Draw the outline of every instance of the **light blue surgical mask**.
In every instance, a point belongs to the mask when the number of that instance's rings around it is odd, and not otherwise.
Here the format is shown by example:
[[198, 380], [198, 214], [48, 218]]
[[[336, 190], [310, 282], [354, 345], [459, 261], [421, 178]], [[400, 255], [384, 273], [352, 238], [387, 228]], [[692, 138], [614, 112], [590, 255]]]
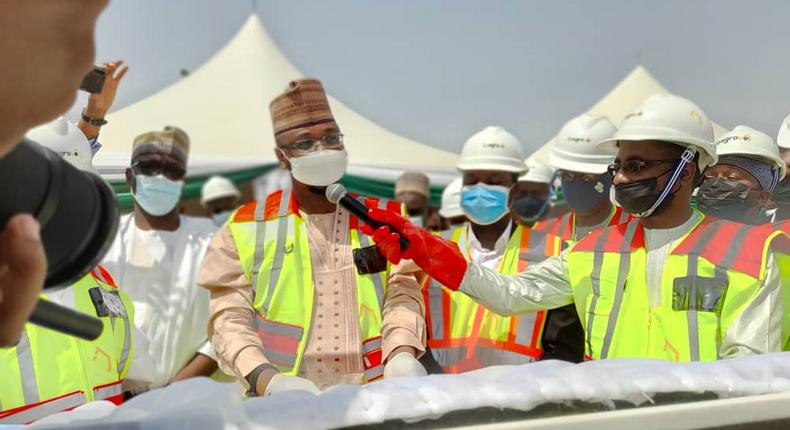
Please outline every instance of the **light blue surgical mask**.
[[231, 215], [232, 211], [224, 211], [216, 213], [215, 213], [211, 215], [212, 220], [214, 224], [218, 227], [222, 227], [227, 221]]
[[162, 216], [171, 212], [179, 202], [184, 184], [184, 180], [176, 181], [170, 180], [161, 174], [155, 176], [139, 175], [135, 176], [136, 180], [136, 189], [133, 195], [135, 200], [146, 213], [155, 216]]
[[508, 214], [508, 204], [509, 188], [498, 186], [479, 183], [471, 186], [463, 186], [461, 194], [461, 205], [462, 209], [472, 222], [479, 225], [489, 225], [498, 221]]

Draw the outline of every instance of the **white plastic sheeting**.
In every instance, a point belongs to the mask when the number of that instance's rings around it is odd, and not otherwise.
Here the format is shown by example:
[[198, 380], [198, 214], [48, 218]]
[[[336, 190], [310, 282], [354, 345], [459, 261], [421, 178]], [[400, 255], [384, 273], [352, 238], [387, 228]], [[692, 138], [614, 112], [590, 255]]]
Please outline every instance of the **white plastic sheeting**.
[[[323, 429], [376, 423], [396, 419], [412, 422], [439, 417], [453, 411], [492, 407], [528, 411], [541, 404], [566, 402], [572, 400], [600, 403], [614, 409], [614, 401], [622, 401], [637, 405], [649, 406], [656, 394], [677, 392], [714, 393], [723, 398], [790, 391], [790, 352], [705, 363], [676, 363], [652, 360], [618, 359], [590, 362], [577, 365], [554, 361], [517, 366], [497, 366], [459, 375], [436, 375], [419, 378], [403, 378], [380, 382], [365, 386], [336, 386], [317, 396], [301, 392], [286, 392], [269, 397], [240, 401], [236, 386], [203, 379], [190, 380], [142, 395], [117, 408], [93, 408], [84, 413], [91, 405], [46, 420], [59, 427], [128, 428], [133, 421], [138, 428]], [[36, 426], [46, 427], [50, 425], [43, 421]]]

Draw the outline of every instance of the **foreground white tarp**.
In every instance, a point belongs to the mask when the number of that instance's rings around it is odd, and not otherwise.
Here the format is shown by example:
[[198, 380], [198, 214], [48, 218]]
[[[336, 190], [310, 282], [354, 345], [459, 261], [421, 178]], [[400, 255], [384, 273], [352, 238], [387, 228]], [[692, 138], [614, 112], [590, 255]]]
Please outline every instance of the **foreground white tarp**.
[[201, 379], [190, 380], [144, 394], [118, 407], [103, 403], [90, 404], [71, 412], [63, 413], [38, 423], [36, 427], [175, 429], [219, 428], [236, 429], [324, 429], [377, 423], [397, 419], [409, 422], [439, 418], [450, 412], [490, 407], [527, 411], [545, 403], [565, 403], [573, 400], [600, 403], [606, 408], [614, 409], [616, 400], [637, 406], [650, 406], [656, 394], [681, 392], [694, 393], [715, 393], [720, 399], [769, 393], [790, 392], [790, 352], [707, 363], [675, 363], [651, 360], [621, 359], [590, 362], [578, 365], [554, 361], [541, 362], [529, 365], [492, 367], [461, 375], [436, 375], [420, 378], [403, 378], [383, 381], [366, 386], [337, 386], [317, 396], [302, 392], [291, 392], [243, 401], [238, 398], [238, 386]]

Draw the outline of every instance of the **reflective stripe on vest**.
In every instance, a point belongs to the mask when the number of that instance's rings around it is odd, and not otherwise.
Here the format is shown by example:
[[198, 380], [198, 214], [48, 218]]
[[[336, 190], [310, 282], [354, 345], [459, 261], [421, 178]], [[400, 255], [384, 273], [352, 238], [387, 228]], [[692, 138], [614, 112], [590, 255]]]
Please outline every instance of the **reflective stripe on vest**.
[[24, 330], [21, 338], [17, 346], [17, 357], [19, 369], [19, 376], [22, 383], [22, 387], [26, 404], [34, 404], [40, 401], [34, 361], [32, 356], [32, 352], [27, 330]]
[[[564, 215], [540, 221], [534, 225], [533, 230], [537, 231], [544, 232], [558, 236], [564, 240], [577, 240], [581, 238], [575, 238], [575, 215], [572, 211]], [[622, 224], [634, 218], [620, 207], [615, 206], [612, 213], [608, 219], [607, 226], [614, 226]]]
[[363, 362], [365, 378], [366, 382], [372, 382], [382, 377], [384, 369], [383, 362], [382, 341], [381, 336], [367, 340], [363, 343], [362, 348]]
[[[423, 289], [423, 296], [426, 303], [429, 334], [428, 344], [440, 365], [448, 372], [456, 373], [494, 364], [521, 364], [540, 358], [543, 352], [540, 343], [546, 312], [531, 313], [510, 317], [504, 317], [494, 314], [461, 293], [455, 293], [443, 288], [436, 280], [430, 278]], [[500, 265], [500, 273], [514, 273], [524, 271], [528, 263], [541, 261], [551, 255], [558, 255], [565, 244], [558, 237], [518, 226], [510, 239]], [[468, 239], [471, 226], [467, 225], [439, 233], [444, 238], [456, 242], [464, 254], [468, 255]]]
[[29, 404], [21, 407], [6, 411], [0, 412], [0, 424], [8, 425], [13, 424], [28, 424], [53, 414], [56, 413], [73, 409], [86, 403], [86, 398], [83, 392], [74, 392], [39, 403]]
[[[743, 247], [728, 244], [748, 245], [751, 252], [762, 257], [766, 255], [775, 235], [768, 229], [709, 219], [698, 212], [700, 219], [687, 235], [672, 245], [662, 270], [659, 303], [649, 299], [647, 277], [647, 257], [642, 226], [636, 221], [592, 233], [576, 244], [568, 255], [569, 279], [579, 314], [584, 315], [587, 355], [593, 358], [633, 357], [667, 359], [678, 361], [714, 360], [718, 358], [720, 344], [728, 328], [738, 317], [743, 305], [754, 297], [763, 286], [764, 262], [756, 265], [739, 261]], [[738, 267], [746, 267], [746, 272], [738, 271]]]
[[123, 401], [123, 395], [122, 386], [123, 380], [118, 382], [109, 384], [102, 386], [97, 387], [93, 389], [94, 400], [104, 400], [109, 401], [115, 404], [121, 404]]
[[[312, 275], [307, 234], [293, 195], [285, 190], [270, 194], [264, 202], [251, 202], [239, 209], [233, 216], [230, 228], [238, 249], [241, 264], [254, 286], [257, 331], [264, 347], [264, 354], [282, 373], [295, 374], [298, 370], [314, 308], [312, 300], [313, 294]], [[360, 335], [363, 340], [363, 361], [365, 365], [365, 380], [369, 382], [380, 377], [382, 372], [380, 331], [382, 306], [386, 292], [386, 271], [376, 274], [356, 276], [360, 324]], [[358, 225], [356, 218], [349, 216], [349, 226], [352, 248], [366, 247], [371, 244], [366, 236], [358, 234], [354, 227]], [[365, 204], [400, 210], [400, 205], [374, 199], [366, 199]], [[252, 221], [256, 221], [254, 225], [245, 224]], [[285, 279], [291, 279], [285, 286]]]
[[[637, 222], [632, 222], [628, 224], [620, 249], [620, 262], [617, 277], [616, 289], [613, 308], [610, 314], [601, 352], [601, 358], [607, 358], [608, 352], [612, 337], [617, 316], [618, 316], [630, 264], [630, 246], [636, 232]], [[589, 311], [587, 327], [587, 338], [588, 354], [591, 349], [591, 337], [593, 326], [597, 300], [600, 295], [600, 289], [601, 269], [603, 265], [604, 252], [596, 252], [594, 259], [594, 270], [591, 275], [591, 279], [593, 291], [593, 296]], [[606, 241], [609, 235], [605, 233], [600, 235], [599, 241]]]

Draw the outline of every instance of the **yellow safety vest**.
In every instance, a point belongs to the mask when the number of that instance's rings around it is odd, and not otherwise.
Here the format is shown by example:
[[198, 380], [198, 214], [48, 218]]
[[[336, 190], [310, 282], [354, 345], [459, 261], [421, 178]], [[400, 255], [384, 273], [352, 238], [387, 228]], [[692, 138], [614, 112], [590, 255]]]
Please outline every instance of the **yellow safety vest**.
[[[493, 313], [461, 292], [455, 292], [444, 287], [435, 280], [429, 279], [423, 287], [423, 293], [426, 306], [426, 318], [428, 325], [428, 344], [438, 364], [448, 373], [460, 373], [488, 366], [508, 364], [524, 364], [541, 358], [543, 351], [541, 340], [545, 319], [545, 312], [530, 313], [517, 316], [506, 317]], [[518, 225], [510, 238], [504, 255], [500, 262], [499, 273], [514, 274], [525, 270], [529, 262], [539, 262], [550, 256], [559, 255], [565, 244], [559, 237], [535, 231]], [[444, 238], [456, 242], [467, 260], [471, 261], [469, 254], [469, 223], [440, 233]]]
[[[295, 375], [299, 370], [314, 311], [314, 290], [308, 233], [304, 221], [300, 215], [293, 195], [283, 190], [270, 194], [265, 201], [252, 201], [238, 209], [231, 218], [230, 229], [236, 245], [241, 265], [254, 290], [255, 295], [253, 306], [256, 312], [257, 330], [267, 358], [282, 374]], [[365, 381], [370, 382], [383, 377], [381, 328], [383, 303], [386, 291], [389, 268], [378, 273], [356, 276], [358, 312]], [[358, 220], [352, 216], [350, 220], [350, 238], [353, 249], [370, 246], [369, 238], [357, 231]], [[380, 206], [401, 213], [400, 205], [370, 198], [364, 201], [368, 207]]]
[[131, 300], [117, 288], [109, 274], [102, 266], [98, 267], [66, 290], [66, 306], [100, 318], [104, 324], [102, 334], [95, 341], [86, 341], [28, 323], [16, 347], [0, 349], [0, 424], [23, 424], [32, 422], [54, 413], [71, 409], [94, 400], [108, 400], [119, 405], [123, 400], [121, 385], [131, 362], [133, 347], [132, 329], [134, 310]]
[[783, 307], [785, 314], [783, 321], [783, 350], [790, 351], [790, 220], [785, 220], [774, 224], [775, 228], [785, 233], [784, 239], [777, 242], [775, 257], [780, 270], [783, 296]]
[[782, 234], [769, 226], [749, 226], [707, 217], [697, 210], [701, 218], [690, 231], [672, 247], [663, 268], [660, 305], [654, 308], [649, 306], [646, 272], [646, 252], [642, 227], [638, 220], [594, 232], [575, 244], [568, 254], [567, 265], [576, 307], [585, 330], [587, 356], [592, 359], [624, 357], [656, 358], [677, 361], [708, 361], [717, 359], [720, 345], [727, 330], [747, 303], [759, 292], [765, 278], [766, 264], [765, 260], [773, 239]]

